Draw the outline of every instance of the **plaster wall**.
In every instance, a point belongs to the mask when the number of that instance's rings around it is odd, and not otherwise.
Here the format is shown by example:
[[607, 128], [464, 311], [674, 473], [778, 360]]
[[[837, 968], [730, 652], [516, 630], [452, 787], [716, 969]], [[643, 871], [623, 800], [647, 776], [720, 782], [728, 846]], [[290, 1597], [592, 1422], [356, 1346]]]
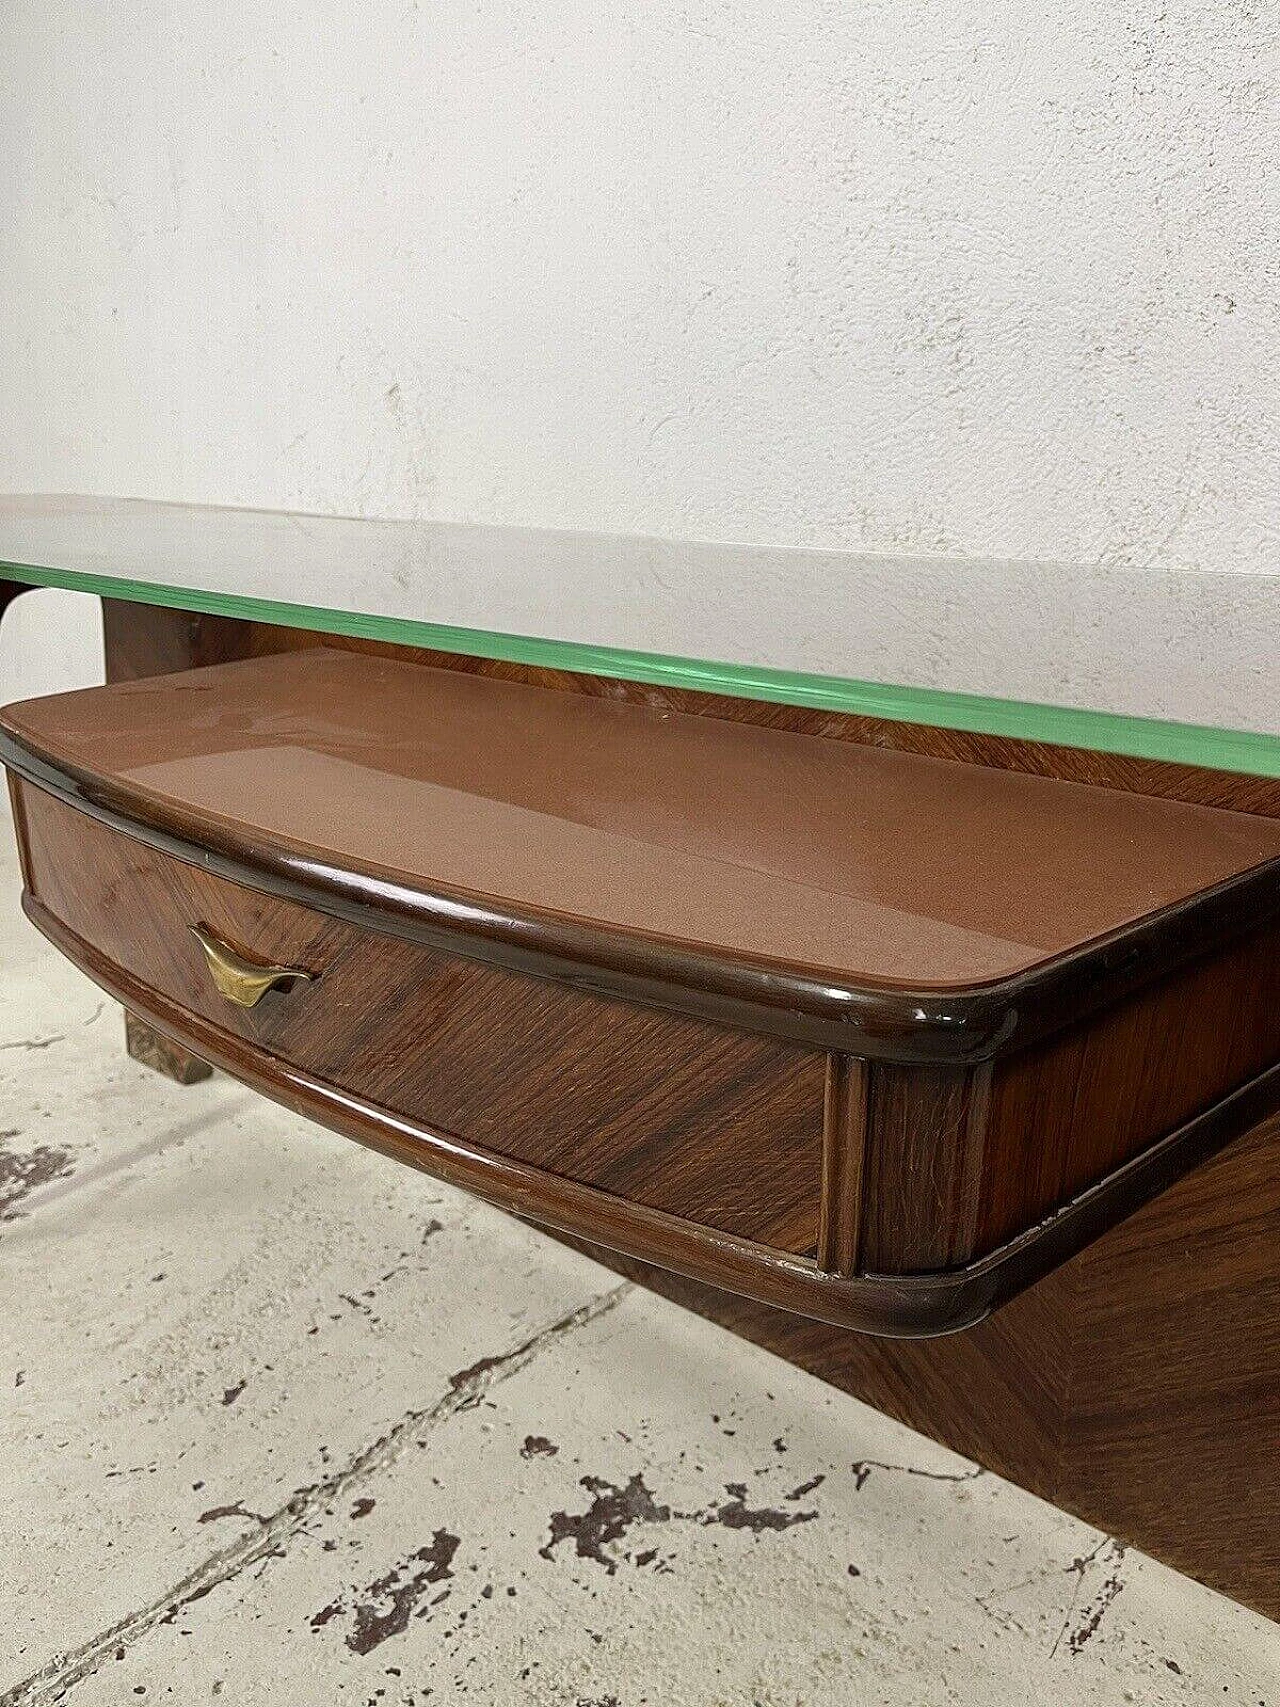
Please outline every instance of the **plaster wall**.
[[125, 7], [9, 0], [0, 29], [1, 490], [97, 493], [898, 554], [905, 565], [936, 556], [1220, 570], [1273, 568], [1280, 478], [1280, 228], [1274, 165], [1280, 121], [1280, 20], [1268, 5], [1030, 0], [706, 0], [701, 4], [497, 0], [490, 5], [147, 0]]

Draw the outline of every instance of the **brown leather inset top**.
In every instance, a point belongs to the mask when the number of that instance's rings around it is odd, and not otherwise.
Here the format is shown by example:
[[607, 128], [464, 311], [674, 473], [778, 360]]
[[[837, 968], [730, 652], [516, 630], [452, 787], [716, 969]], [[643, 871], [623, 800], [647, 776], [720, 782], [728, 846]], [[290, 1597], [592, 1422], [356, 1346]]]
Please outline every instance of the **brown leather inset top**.
[[6, 709], [0, 722], [21, 744], [55, 766], [106, 779], [135, 797], [408, 889], [473, 897], [694, 948], [884, 988], [956, 990], [1014, 976], [1280, 856], [1280, 821], [334, 651], [310, 650], [30, 701]]

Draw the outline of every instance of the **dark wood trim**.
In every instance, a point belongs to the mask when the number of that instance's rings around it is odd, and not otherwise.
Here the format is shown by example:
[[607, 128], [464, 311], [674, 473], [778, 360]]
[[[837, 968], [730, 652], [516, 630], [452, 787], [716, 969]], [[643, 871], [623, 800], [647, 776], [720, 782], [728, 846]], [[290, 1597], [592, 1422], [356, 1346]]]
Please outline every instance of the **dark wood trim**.
[[[558, 981], [539, 980], [370, 932], [167, 858], [120, 836], [40, 791], [20, 786], [29, 829], [25, 885], [36, 901], [107, 961], [182, 1009], [393, 1115], [674, 1216], [809, 1258], [817, 1246], [826, 1055], [662, 1010], [598, 998]], [[300, 967], [311, 983], [269, 995], [248, 1009], [229, 999], [192, 932], [195, 924], [248, 960]]]
[[26, 809], [26, 790], [14, 772], [6, 771], [6, 780], [21, 871], [26, 874], [31, 868], [30, 848]]
[[[989, 1118], [993, 1070], [990, 1061], [962, 1067], [947, 1063], [913, 1067], [879, 1060], [870, 1065], [868, 1093], [869, 1114], [860, 1256], [862, 1265], [873, 1270], [946, 1270], [978, 1255], [975, 1236], [982, 1203], [992, 1188], [990, 1174], [1000, 1175], [1007, 1133], [991, 1130]], [[1031, 1203], [1024, 1226], [1061, 1199]]]
[[106, 679], [109, 684], [232, 661], [249, 655], [253, 625], [248, 621], [104, 598], [102, 605]]
[[786, 1309], [809, 1311], [843, 1326], [874, 1332], [932, 1333], [968, 1325], [985, 1313], [986, 1305], [973, 1289], [940, 1299], [933, 1280], [840, 1279], [824, 1275], [811, 1261], [657, 1211], [500, 1155], [484, 1152], [453, 1134], [437, 1132], [403, 1116], [394, 1115], [298, 1069], [250, 1041], [224, 1030], [144, 985], [69, 930], [27, 892], [22, 901], [28, 917], [54, 945], [105, 990], [171, 1038], [258, 1091], [318, 1123], [540, 1223], [593, 1240], [699, 1279], [725, 1286]]
[[973, 1063], [1022, 1049], [1280, 916], [1280, 858], [1266, 863], [1013, 978], [952, 992], [877, 988], [814, 976], [779, 963], [712, 954], [622, 930], [574, 923], [532, 908], [517, 911], [485, 896], [443, 889], [408, 891], [393, 870], [352, 871], [276, 842], [255, 841], [234, 826], [161, 804], [117, 778], [105, 778], [53, 759], [0, 729], [0, 762], [40, 788], [122, 833], [183, 861], [375, 930], [539, 976], [569, 979], [584, 988], [820, 1048], [902, 1063]]
[[817, 1261], [823, 1272], [849, 1277], [858, 1271], [860, 1254], [860, 1224], [863, 1184], [863, 1159], [867, 1136], [867, 1094], [868, 1070], [866, 1062], [856, 1057], [834, 1053], [828, 1055], [824, 1107], [822, 1186]]
[[971, 1327], [1218, 1150], [1280, 1108], [1280, 1063], [1125, 1164], [1059, 1210], [976, 1263], [939, 1273], [839, 1276], [825, 1273], [812, 1261], [680, 1219], [476, 1147], [369, 1104], [181, 1008], [108, 961], [26, 893], [23, 908], [39, 930], [109, 994], [193, 1053], [302, 1115], [540, 1223], [749, 1298], [849, 1329], [897, 1337], [926, 1337]]

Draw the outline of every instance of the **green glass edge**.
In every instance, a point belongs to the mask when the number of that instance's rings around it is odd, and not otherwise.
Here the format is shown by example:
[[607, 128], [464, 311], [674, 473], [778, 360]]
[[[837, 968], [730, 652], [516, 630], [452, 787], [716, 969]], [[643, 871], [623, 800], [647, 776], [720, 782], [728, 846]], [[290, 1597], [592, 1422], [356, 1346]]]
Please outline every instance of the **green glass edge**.
[[917, 688], [627, 650], [239, 596], [48, 567], [0, 562], [0, 578], [171, 608], [355, 636], [561, 670], [949, 728], [1280, 778], [1280, 737], [927, 688]]

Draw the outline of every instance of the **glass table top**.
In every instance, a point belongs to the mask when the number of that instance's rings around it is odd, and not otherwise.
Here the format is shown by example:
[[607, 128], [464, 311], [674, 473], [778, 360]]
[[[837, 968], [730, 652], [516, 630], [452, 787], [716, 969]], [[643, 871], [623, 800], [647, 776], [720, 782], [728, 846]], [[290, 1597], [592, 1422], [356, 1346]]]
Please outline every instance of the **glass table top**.
[[[1280, 577], [1226, 574], [1173, 577], [1140, 571], [1055, 569], [1041, 564], [935, 565], [908, 581], [894, 560], [768, 547], [710, 545], [423, 522], [330, 517], [105, 498], [0, 497], [0, 579], [571, 671], [1269, 776], [1280, 776], [1280, 707]], [[1187, 722], [1167, 712], [1184, 708], [1212, 715]], [[994, 680], [1011, 692], [972, 691]]]

